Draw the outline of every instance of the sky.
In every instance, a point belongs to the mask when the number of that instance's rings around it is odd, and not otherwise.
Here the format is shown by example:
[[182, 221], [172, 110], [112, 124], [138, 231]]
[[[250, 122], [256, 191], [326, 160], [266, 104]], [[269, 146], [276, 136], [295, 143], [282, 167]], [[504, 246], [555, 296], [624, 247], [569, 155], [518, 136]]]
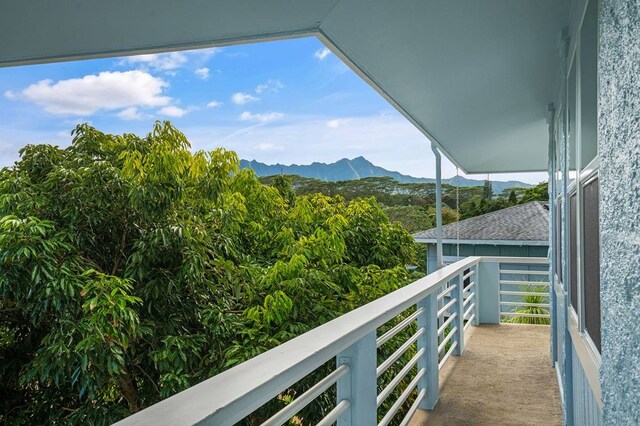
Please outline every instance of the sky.
[[[9, 166], [18, 159], [18, 150], [27, 144], [47, 143], [65, 147], [71, 143], [70, 131], [78, 124], [88, 122], [101, 131], [114, 134], [133, 133], [143, 136], [150, 131], [155, 120], [169, 120], [188, 137], [193, 149], [210, 150], [220, 146], [236, 151], [241, 158], [272, 164], [308, 164], [315, 161], [328, 163], [344, 158], [363, 156], [378, 166], [417, 177], [435, 177], [435, 162], [428, 139], [410, 123], [383, 98], [314, 37], [217, 48], [17, 67], [0, 68], [0, 167]], [[490, 175], [491, 180], [519, 180], [534, 184], [547, 179], [544, 173]], [[443, 156], [443, 178], [456, 175], [456, 167]], [[463, 175], [484, 180], [486, 175]]]

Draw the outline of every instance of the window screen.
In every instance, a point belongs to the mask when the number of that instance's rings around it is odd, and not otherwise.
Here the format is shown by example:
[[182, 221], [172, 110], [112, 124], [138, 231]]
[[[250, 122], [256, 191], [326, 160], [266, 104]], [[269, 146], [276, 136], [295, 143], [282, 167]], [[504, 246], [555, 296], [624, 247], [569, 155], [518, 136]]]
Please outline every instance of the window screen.
[[569, 236], [569, 251], [570, 269], [569, 273], [570, 283], [570, 296], [571, 304], [578, 313], [577, 275], [577, 213], [576, 208], [577, 206], [576, 193], [570, 196], [570, 203], [569, 207], [570, 221], [569, 225], [570, 229]]
[[597, 178], [584, 186], [583, 193], [583, 215], [584, 221], [583, 225], [584, 239], [584, 258], [589, 260], [584, 262], [584, 303], [585, 327], [587, 332], [593, 341], [599, 352], [601, 347], [600, 328], [601, 322], [600, 299], [600, 246], [599, 223], [599, 184]]

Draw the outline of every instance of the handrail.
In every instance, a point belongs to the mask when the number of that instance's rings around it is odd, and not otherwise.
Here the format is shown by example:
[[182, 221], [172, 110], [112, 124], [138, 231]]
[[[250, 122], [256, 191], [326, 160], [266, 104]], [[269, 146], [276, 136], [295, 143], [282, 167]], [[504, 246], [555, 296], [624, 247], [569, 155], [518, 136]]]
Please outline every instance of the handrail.
[[160, 424], [187, 425], [202, 423], [221, 425], [234, 424], [304, 377], [327, 361], [369, 334], [402, 312], [436, 291], [445, 283], [458, 276], [463, 271], [478, 264], [483, 258], [474, 256], [466, 258], [447, 266], [389, 294], [341, 316], [285, 343], [145, 409], [120, 421], [117, 425], [156, 425]]

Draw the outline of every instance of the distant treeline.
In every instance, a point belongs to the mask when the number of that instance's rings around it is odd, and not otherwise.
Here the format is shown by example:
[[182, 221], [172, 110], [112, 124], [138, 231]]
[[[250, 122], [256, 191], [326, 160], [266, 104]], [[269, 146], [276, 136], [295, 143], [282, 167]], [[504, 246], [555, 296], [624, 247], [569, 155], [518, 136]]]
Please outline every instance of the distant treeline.
[[[399, 221], [410, 233], [435, 227], [435, 183], [401, 183], [390, 177], [374, 177], [355, 180], [332, 182], [292, 175], [285, 175], [284, 177], [297, 195], [320, 193], [331, 196], [340, 194], [346, 201], [366, 197], [375, 197], [392, 221]], [[447, 184], [442, 184], [443, 220], [445, 224], [491, 212], [515, 205], [537, 200], [548, 200], [547, 181], [529, 188], [516, 187], [507, 189], [499, 194], [494, 194], [489, 180], [483, 186], [467, 187], [457, 187]], [[260, 177], [263, 183], [270, 185], [276, 176]]]

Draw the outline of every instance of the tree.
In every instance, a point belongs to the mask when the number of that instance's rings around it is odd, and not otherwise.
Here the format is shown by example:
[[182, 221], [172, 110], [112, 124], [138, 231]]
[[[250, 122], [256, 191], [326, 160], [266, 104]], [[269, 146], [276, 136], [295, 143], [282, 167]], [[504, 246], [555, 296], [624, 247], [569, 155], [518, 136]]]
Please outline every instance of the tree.
[[514, 190], [511, 190], [510, 194], [509, 192], [509, 196], [508, 201], [510, 205], [513, 205], [517, 204], [518, 200], [516, 194]]
[[526, 203], [532, 201], [548, 201], [549, 197], [548, 188], [548, 182], [542, 182], [537, 185], [529, 188], [526, 188], [520, 201], [521, 204]]
[[291, 185], [292, 181], [291, 177], [286, 176], [282, 175], [277, 175], [279, 176], [275, 176], [270, 185], [277, 189], [280, 195], [287, 204], [289, 206], [293, 206], [295, 203], [296, 194]]
[[[108, 424], [248, 359], [360, 305], [396, 289], [409, 281], [405, 265], [415, 261], [411, 237], [399, 224], [392, 224], [374, 199], [356, 199], [348, 203], [341, 198], [320, 195], [298, 196], [292, 204], [285, 190], [261, 184], [251, 170], [239, 170], [236, 153], [221, 149], [191, 153], [187, 138], [167, 122], [158, 122], [146, 137], [105, 134], [85, 124], [74, 129], [71, 147], [63, 149], [47, 145], [26, 146], [14, 167], [0, 170], [0, 399], [0, 421], [17, 424]], [[309, 406], [300, 416], [311, 422], [335, 402], [324, 398]], [[253, 420], [259, 421], [287, 402], [282, 397], [257, 412]], [[317, 376], [299, 383], [284, 394], [300, 394]]]
[[484, 181], [482, 196], [482, 199], [486, 200], [490, 200], [492, 199], [494, 194], [491, 181], [487, 180]]

